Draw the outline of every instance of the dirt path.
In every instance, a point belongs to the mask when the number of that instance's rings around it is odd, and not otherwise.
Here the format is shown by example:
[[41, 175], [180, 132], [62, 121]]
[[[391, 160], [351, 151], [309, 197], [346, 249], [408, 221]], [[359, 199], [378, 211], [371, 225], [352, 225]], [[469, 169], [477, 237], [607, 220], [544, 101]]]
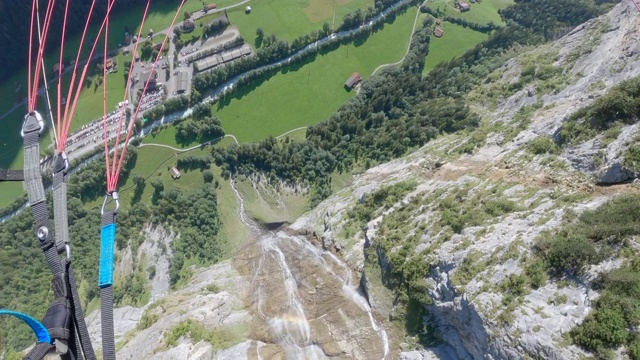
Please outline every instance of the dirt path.
[[415, 31], [415, 30], [420, 13], [420, 7], [427, 3], [428, 0], [425, 0], [418, 8], [414, 21], [414, 22], [411, 33], [410, 34], [406, 52], [405, 53], [402, 58], [398, 61], [393, 63], [383, 64], [377, 67], [371, 74], [371, 76], [375, 75], [379, 70], [385, 67], [398, 65], [402, 63], [406, 57], [410, 50], [411, 42], [412, 37]]

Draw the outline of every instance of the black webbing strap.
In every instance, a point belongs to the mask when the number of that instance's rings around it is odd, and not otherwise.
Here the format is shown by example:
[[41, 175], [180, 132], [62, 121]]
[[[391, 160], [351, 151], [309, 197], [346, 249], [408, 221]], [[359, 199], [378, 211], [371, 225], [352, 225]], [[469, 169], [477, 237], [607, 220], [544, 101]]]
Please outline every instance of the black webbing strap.
[[35, 346], [22, 360], [41, 360], [51, 351], [55, 349], [55, 346], [49, 343], [43, 342], [38, 342]]
[[[75, 281], [75, 277], [69, 277], [66, 262], [60, 258], [59, 252], [69, 250], [68, 246], [57, 247], [56, 242], [49, 219], [49, 212], [46, 201], [39, 160], [39, 140], [42, 124], [38, 125], [38, 118], [32, 114], [26, 117], [23, 127], [24, 151], [24, 181], [33, 215], [36, 233], [53, 277], [52, 285], [55, 295], [54, 301], [48, 310], [43, 322], [53, 334], [53, 338], [62, 340], [60, 347], [64, 344], [72, 346], [73, 350], [68, 352], [63, 358], [76, 360], [74, 324], [78, 327], [78, 335], [81, 339], [86, 359], [96, 360], [90, 340], [80, 305]], [[67, 251], [67, 262], [71, 259]], [[67, 218], [63, 223], [67, 227]], [[73, 280], [73, 286], [69, 283]], [[52, 346], [48, 351], [56, 346]]]
[[72, 306], [74, 313], [74, 322], [75, 328], [83, 354], [87, 360], [95, 360], [96, 358], [95, 352], [93, 348], [88, 330], [80, 302], [77, 288], [77, 284], [71, 263], [69, 261], [67, 270], [71, 294]]
[[[56, 156], [53, 172], [53, 189], [55, 232], [56, 238], [55, 247], [59, 253], [70, 251], [70, 243], [68, 225], [67, 184], [68, 176], [65, 174], [68, 169], [68, 161], [65, 154], [63, 153]], [[82, 354], [89, 360], [96, 360], [95, 354], [84, 317], [77, 288], [77, 283], [73, 271], [70, 254], [66, 262], [66, 271], [68, 278], [68, 282], [70, 293], [71, 308], [73, 312], [73, 324], [75, 328], [75, 334], [69, 338], [69, 348], [70, 352]], [[81, 345], [81, 353], [76, 349], [76, 345]], [[79, 344], [76, 343], [75, 335], [78, 335]]]
[[101, 246], [100, 265], [99, 282], [101, 302], [101, 320], [103, 360], [115, 360], [115, 343], [114, 332], [113, 309], [113, 290], [112, 286], [113, 280], [113, 257], [115, 234], [115, 217], [116, 215], [114, 211], [109, 211], [102, 214]]
[[14, 170], [0, 169], [0, 181], [23, 181], [24, 179], [24, 174], [23, 170]]

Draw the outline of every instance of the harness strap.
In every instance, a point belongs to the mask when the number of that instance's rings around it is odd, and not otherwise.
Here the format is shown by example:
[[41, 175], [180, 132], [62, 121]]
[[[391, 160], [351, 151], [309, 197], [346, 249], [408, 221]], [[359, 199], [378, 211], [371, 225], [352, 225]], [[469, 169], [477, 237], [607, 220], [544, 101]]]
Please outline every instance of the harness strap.
[[96, 360], [95, 352], [92, 345], [91, 340], [82, 309], [79, 294], [78, 296], [77, 284], [71, 263], [69, 261], [67, 271], [71, 293], [72, 305], [74, 313], [73, 318], [77, 336], [79, 340], [79, 344], [86, 359], [89, 360]]
[[68, 217], [67, 196], [67, 185], [66, 176], [62, 170], [58, 171], [54, 171], [53, 180], [53, 197], [55, 220], [56, 247], [59, 253], [65, 251], [65, 247], [69, 245]]
[[101, 302], [101, 319], [103, 360], [115, 360], [115, 346], [114, 331], [113, 308], [113, 278], [115, 235], [116, 230], [115, 217], [115, 211], [109, 211], [102, 214], [101, 241], [99, 275], [99, 282]]
[[[76, 359], [75, 325], [78, 330], [77, 334], [80, 339], [85, 357], [89, 360], [96, 360], [90, 339], [79, 300], [75, 278], [68, 275], [71, 270], [66, 193], [66, 181], [64, 173], [67, 169], [65, 157], [58, 156], [54, 169], [54, 207], [56, 236], [60, 236], [57, 242], [52, 230], [40, 168], [39, 154], [40, 150], [39, 139], [43, 126], [42, 117], [36, 112], [26, 116], [22, 131], [25, 149], [24, 154], [24, 181], [33, 215], [37, 236], [53, 276], [52, 285], [56, 298], [48, 310], [43, 321], [52, 331], [59, 351], [65, 354], [64, 359]], [[66, 262], [60, 258], [60, 252], [66, 252], [67, 258]]]
[[24, 174], [23, 170], [14, 170], [0, 169], [0, 181], [24, 181]]
[[39, 360], [44, 359], [45, 356], [51, 351], [55, 349], [55, 346], [49, 343], [44, 342], [40, 342], [36, 344], [36, 346], [22, 359], [25, 360]]

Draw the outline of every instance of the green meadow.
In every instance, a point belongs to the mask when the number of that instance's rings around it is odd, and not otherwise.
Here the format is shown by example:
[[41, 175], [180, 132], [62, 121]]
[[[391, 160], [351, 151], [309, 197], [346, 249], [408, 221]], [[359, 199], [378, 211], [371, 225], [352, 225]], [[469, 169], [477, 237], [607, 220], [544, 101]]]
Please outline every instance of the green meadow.
[[442, 22], [441, 27], [444, 31], [443, 37], [437, 38], [432, 36], [423, 74], [427, 74], [432, 69], [439, 63], [449, 61], [456, 57], [462, 56], [467, 51], [473, 48], [479, 43], [487, 39], [488, 35], [459, 25], [446, 22]]
[[469, 0], [465, 1], [470, 4], [470, 10], [465, 12], [460, 12], [457, 7], [457, 0], [427, 0], [427, 6], [435, 10], [439, 10], [447, 15], [454, 17], [462, 18], [474, 23], [485, 24], [492, 22], [495, 24], [500, 25], [504, 24], [498, 12], [498, 10], [505, 8], [514, 3], [514, 0], [484, 0], [473, 3]]
[[280, 38], [288, 41], [322, 28], [325, 21], [335, 29], [341, 24], [345, 15], [359, 8], [363, 10], [374, 5], [374, 0], [291, 0], [287, 1], [277, 0], [261, 0], [248, 3], [252, 9], [251, 14], [246, 14], [243, 6], [228, 11], [230, 22], [237, 25], [242, 35], [249, 43], [253, 43], [257, 28], [262, 28], [266, 37], [274, 33]]
[[405, 53], [415, 17], [415, 12], [412, 8], [397, 17], [392, 24], [385, 24], [384, 28], [372, 34], [366, 42], [357, 46], [351, 43], [326, 54], [318, 54], [315, 59], [294, 70], [285, 69], [260, 84], [249, 85], [235, 92], [229, 102], [214, 104], [214, 111], [221, 120], [226, 133], [235, 135], [240, 142], [255, 142], [270, 136], [277, 136], [295, 128], [315, 124], [327, 118], [356, 92], [345, 90], [344, 83], [351, 74], [358, 72], [366, 79], [378, 65], [399, 61]]

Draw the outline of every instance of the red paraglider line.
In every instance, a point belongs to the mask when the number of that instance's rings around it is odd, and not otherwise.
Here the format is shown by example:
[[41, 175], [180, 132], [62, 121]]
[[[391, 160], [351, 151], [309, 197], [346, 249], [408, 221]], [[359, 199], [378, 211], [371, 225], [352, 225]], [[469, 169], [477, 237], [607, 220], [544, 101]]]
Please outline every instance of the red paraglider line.
[[[108, 145], [107, 118], [107, 68], [108, 46], [109, 24], [109, 16], [107, 15], [105, 19], [106, 23], [104, 45], [103, 70], [103, 118], [104, 140], [105, 155], [107, 180], [107, 185], [110, 181], [110, 165], [108, 153], [109, 152]], [[115, 0], [107, 0], [108, 7], [110, 7]]]
[[41, 72], [45, 49], [53, 12], [56, 0], [51, 0], [48, 4], [45, 17], [42, 37], [37, 58], [35, 70], [34, 83], [32, 87], [32, 94], [31, 99], [32, 103], [30, 107], [33, 109], [35, 109], [37, 102], [37, 96], [39, 85], [39, 80]]
[[[67, 99], [65, 109], [63, 116], [62, 125], [62, 130], [59, 129], [59, 138], [58, 151], [60, 152], [64, 150], [66, 146], [66, 141], [67, 135], [64, 131], [64, 128], [68, 128], [67, 123], [72, 121], [68, 119], [69, 117], [69, 110], [71, 103], [71, 98], [75, 85], [75, 81], [77, 73], [77, 68], [81, 54], [81, 50], [83, 46], [85, 40], [89, 25], [91, 16], [93, 12], [95, 6], [96, 0], [93, 0], [89, 11], [81, 39], [78, 49], [78, 53], [75, 60], [71, 80], [66, 99]], [[90, 61], [90, 57], [88, 60]]]
[[[142, 103], [143, 102], [139, 101], [134, 115], [131, 121], [127, 132], [127, 136], [124, 144], [124, 148], [117, 163], [117, 168], [112, 177], [112, 182], [108, 188], [109, 192], [115, 191], [117, 185], [118, 177], [122, 167], [127, 145], [128, 145], [133, 128], [141, 107]], [[182, 0], [182, 1], [166, 34], [159, 51], [157, 56], [151, 69], [151, 75], [153, 73], [169, 36], [172, 31], [173, 27], [180, 12], [186, 0]], [[148, 78], [142, 93], [141, 100], [146, 92], [151, 79], [152, 78]]]
[[[84, 83], [90, 63], [98, 43], [98, 41], [95, 41], [90, 52], [88, 59], [84, 66], [75, 94], [72, 104], [70, 113], [65, 116], [65, 123], [63, 127], [62, 135], [64, 141], [59, 141], [62, 148], [60, 151], [63, 150], [66, 145], [66, 141], [72, 120], [79, 98], [82, 89], [80, 85]], [[109, 15], [114, 3], [113, 1], [108, 8], [105, 17], [103, 21], [96, 37], [97, 39], [101, 36], [105, 26], [106, 19]]]
[[[124, 155], [127, 150], [127, 146], [131, 137], [131, 130], [133, 130], [135, 122], [138, 117], [138, 113], [140, 112], [140, 106], [142, 106], [142, 101], [139, 101], [136, 107], [136, 111], [129, 125], [129, 129], [127, 131], [127, 137], [124, 143], [124, 148], [117, 163], [117, 167], [112, 177], [110, 186], [107, 188], [109, 192], [115, 191], [118, 184], [118, 177], [122, 168], [122, 164], [124, 161]], [[156, 66], [161, 56], [170, 34], [181, 10], [186, 0], [182, 0], [171, 23], [158, 52], [156, 59], [151, 67], [151, 75], [155, 70]], [[142, 91], [141, 99], [147, 91], [151, 78], [148, 78], [143, 90]], [[122, 124], [120, 121], [119, 132]], [[117, 143], [116, 145], [116, 151], [117, 149]], [[116, 158], [114, 153], [114, 159]]]
[[637, 2], [636, 0], [632, 0], [635, 6], [638, 11], [639, 13], [640, 11], [640, 6]]
[[[135, 59], [140, 41], [140, 37], [147, 17], [150, 6], [151, 0], [148, 0], [136, 40], [133, 53], [133, 58], [130, 64], [129, 73], [130, 75], [133, 71], [134, 66], [135, 62]], [[120, 114], [118, 124], [118, 128], [117, 132], [113, 158], [112, 165], [113, 163], [114, 167], [117, 159], [118, 150], [124, 117], [124, 113], [126, 108], [124, 105], [120, 110]], [[114, 174], [113, 172], [107, 175], [108, 182], [107, 183], [107, 191], [111, 192], [115, 190], [115, 184], [113, 190], [110, 181], [113, 178]], [[131, 76], [129, 76], [126, 83], [123, 102], [127, 99], [128, 91], [130, 87], [131, 81]], [[105, 132], [105, 146], [108, 146], [108, 137]], [[117, 180], [114, 182], [117, 183]]]
[[[66, 27], [68, 15], [69, 0], [66, 0], [65, 10], [63, 22], [63, 26], [62, 33], [60, 54], [58, 66], [59, 66], [58, 77], [57, 105], [56, 107], [57, 111], [57, 129], [60, 129], [61, 123], [61, 111], [62, 103], [61, 105], [62, 81], [62, 75], [63, 67], [62, 65], [63, 61], [64, 47], [66, 31]], [[59, 148], [59, 144], [55, 145]]]
[[33, 35], [35, 19], [36, 3], [37, 0], [33, 0], [32, 5], [31, 19], [29, 39], [28, 69], [27, 94], [27, 104], [29, 114], [34, 110], [31, 106], [31, 100], [32, 88], [31, 90], [32, 82], [32, 61]]

